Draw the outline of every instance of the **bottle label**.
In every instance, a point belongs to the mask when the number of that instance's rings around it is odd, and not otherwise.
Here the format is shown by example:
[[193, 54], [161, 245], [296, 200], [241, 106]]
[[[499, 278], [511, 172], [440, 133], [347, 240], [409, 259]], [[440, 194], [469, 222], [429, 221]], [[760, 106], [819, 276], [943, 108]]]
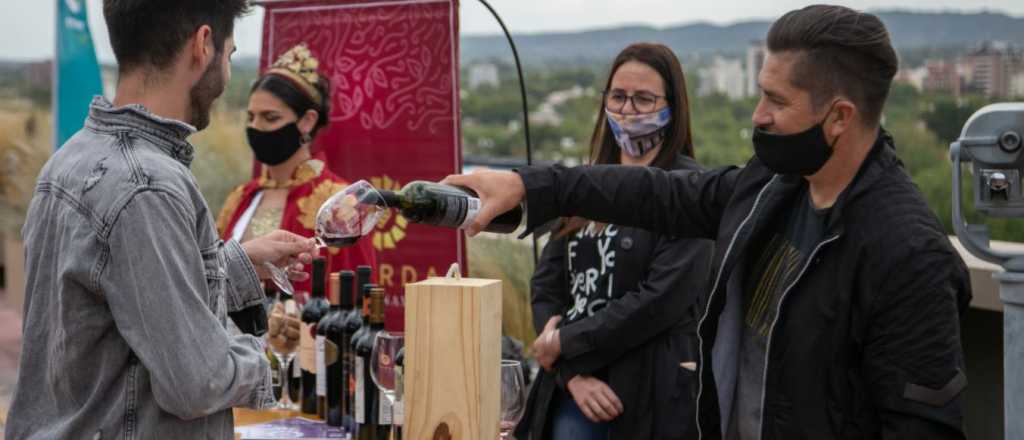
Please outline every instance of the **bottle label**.
[[380, 426], [392, 425], [392, 405], [388, 398], [382, 393], [384, 392], [378, 390], [378, 398], [379, 406], [378, 421]]
[[355, 360], [355, 413], [356, 423], [361, 424], [366, 424], [366, 406], [364, 388], [364, 359], [358, 356]]
[[480, 210], [481, 202], [479, 198], [469, 197], [466, 200], [467, 206], [466, 213], [462, 223], [459, 227], [461, 229], [466, 229], [475, 219]]
[[317, 370], [316, 360], [315, 333], [315, 324], [301, 323], [299, 355], [301, 369], [314, 374]]
[[317, 335], [315, 338], [315, 359], [317, 367], [316, 370], [316, 396], [326, 396], [326, 376], [325, 353], [325, 337], [321, 335]]

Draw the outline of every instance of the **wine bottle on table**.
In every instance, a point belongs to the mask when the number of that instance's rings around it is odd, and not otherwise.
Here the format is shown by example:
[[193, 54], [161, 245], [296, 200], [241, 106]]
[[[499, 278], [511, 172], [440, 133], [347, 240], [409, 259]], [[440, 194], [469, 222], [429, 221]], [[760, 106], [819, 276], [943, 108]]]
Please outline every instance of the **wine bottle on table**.
[[364, 286], [371, 283], [372, 273], [372, 267], [368, 265], [361, 265], [356, 268], [356, 290], [352, 293], [356, 296], [361, 296], [363, 293]]
[[327, 291], [329, 306], [328, 313], [323, 316], [317, 324], [315, 334], [316, 360], [317, 364], [316, 377], [317, 412], [319, 417], [326, 420], [327, 416], [327, 400], [328, 390], [327, 386], [328, 368], [337, 362], [337, 349], [328, 345], [327, 330], [338, 319], [340, 312], [340, 273], [334, 273], [329, 276], [329, 287]]
[[370, 297], [373, 288], [376, 288], [376, 285], [371, 283], [363, 286], [362, 292], [356, 295], [358, 303], [354, 311], [358, 318], [358, 327], [352, 332], [352, 336], [349, 342], [354, 353], [359, 340], [365, 332], [369, 330], [370, 312]]
[[365, 414], [362, 404], [363, 395], [359, 394], [358, 399], [356, 392], [359, 380], [356, 374], [355, 346], [359, 332], [363, 328], [364, 312], [363, 290], [369, 285], [372, 273], [370, 266], [358, 266], [357, 271], [356, 291], [351, 291], [352, 305], [345, 322], [345, 334], [343, 342], [346, 347], [344, 361], [348, 365], [345, 369], [348, 379], [348, 394], [346, 398], [346, 423], [345, 427], [347, 432], [354, 432], [357, 428], [356, 423], [357, 419], [362, 421]]
[[370, 422], [374, 427], [373, 432], [373, 440], [387, 440], [390, 429], [390, 407], [386, 398], [374, 382], [370, 371], [372, 362], [378, 362], [372, 356], [373, 349], [377, 334], [384, 330], [385, 323], [384, 316], [384, 289], [380, 287], [371, 287], [369, 314], [370, 312], [369, 329], [361, 336], [356, 355], [365, 356], [365, 376], [364, 380], [369, 389], [367, 393], [372, 399], [371, 417]]
[[[325, 338], [325, 365], [326, 419], [327, 424], [331, 426], [346, 426], [345, 419], [348, 410], [345, 399], [348, 395], [348, 374], [346, 369], [351, 365], [351, 349], [346, 338], [346, 320], [348, 313], [352, 308], [352, 290], [354, 279], [354, 273], [350, 271], [341, 271], [337, 276], [337, 291], [332, 287], [332, 309], [327, 318], [318, 325], [318, 333], [322, 330]], [[332, 275], [332, 283], [336, 279]], [[346, 357], [350, 358], [346, 364]]]
[[363, 326], [364, 321], [368, 322], [369, 316], [369, 301], [364, 301], [364, 298], [368, 297], [371, 291], [366, 286], [374, 286], [371, 282], [372, 268], [366, 265], [357, 267], [356, 274], [357, 279], [356, 284], [356, 288], [353, 293], [354, 307], [346, 320], [348, 324], [352, 348], [354, 351], [355, 341], [354, 336]]
[[[404, 217], [413, 222], [452, 228], [466, 228], [473, 222], [481, 207], [481, 203], [475, 192], [467, 188], [424, 181], [413, 181], [404, 186], [399, 192], [384, 190], [379, 191], [388, 207], [398, 209]], [[514, 232], [522, 221], [523, 211], [521, 205], [497, 216], [484, 230], [489, 232], [508, 233]]]
[[379, 331], [383, 330], [384, 325], [383, 312], [383, 289], [373, 286], [367, 286], [366, 290], [372, 293], [369, 298], [364, 297], [364, 303], [369, 303], [369, 316], [356, 342], [356, 349], [357, 401], [360, 393], [362, 394], [362, 407], [356, 410], [363, 409], [365, 413], [361, 423], [357, 417], [358, 429], [356, 439], [361, 440], [380, 440], [379, 414], [380, 410], [378, 399], [380, 395], [378, 390], [372, 379], [370, 365], [374, 339]]
[[324, 295], [326, 262], [325, 258], [319, 257], [313, 260], [311, 296], [303, 308], [301, 315], [300, 347], [299, 352], [301, 375], [301, 412], [305, 414], [317, 415], [316, 374], [316, 325], [329, 310], [329, 305]]

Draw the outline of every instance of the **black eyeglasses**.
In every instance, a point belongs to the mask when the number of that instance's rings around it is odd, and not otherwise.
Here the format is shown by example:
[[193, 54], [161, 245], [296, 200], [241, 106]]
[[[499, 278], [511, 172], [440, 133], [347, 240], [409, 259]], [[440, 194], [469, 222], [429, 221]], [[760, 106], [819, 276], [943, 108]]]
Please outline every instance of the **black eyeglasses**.
[[627, 102], [631, 102], [635, 111], [639, 113], [646, 113], [654, 111], [659, 99], [665, 99], [665, 97], [646, 92], [639, 92], [633, 95], [629, 95], [622, 91], [617, 90], [603, 91], [604, 99], [604, 105], [610, 111], [617, 113], [621, 113]]

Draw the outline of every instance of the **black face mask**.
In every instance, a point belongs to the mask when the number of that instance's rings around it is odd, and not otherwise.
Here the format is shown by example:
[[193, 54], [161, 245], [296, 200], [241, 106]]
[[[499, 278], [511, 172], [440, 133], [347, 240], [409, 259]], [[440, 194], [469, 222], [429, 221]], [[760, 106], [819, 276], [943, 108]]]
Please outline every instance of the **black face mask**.
[[795, 174], [806, 176], [814, 174], [821, 169], [833, 154], [833, 144], [829, 144], [824, 132], [823, 125], [831, 112], [831, 107], [823, 120], [803, 132], [785, 135], [770, 133], [759, 127], [755, 127], [752, 138], [756, 156], [772, 171], [779, 174]]
[[298, 151], [302, 145], [302, 135], [294, 122], [272, 131], [261, 131], [251, 127], [247, 128], [246, 132], [249, 144], [254, 153], [256, 159], [260, 162], [271, 166], [284, 163]]

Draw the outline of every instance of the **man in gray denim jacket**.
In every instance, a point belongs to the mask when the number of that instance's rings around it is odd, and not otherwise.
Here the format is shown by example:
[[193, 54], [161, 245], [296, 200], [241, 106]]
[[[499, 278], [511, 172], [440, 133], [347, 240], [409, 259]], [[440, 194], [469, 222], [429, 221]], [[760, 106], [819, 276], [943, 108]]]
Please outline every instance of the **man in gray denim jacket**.
[[269, 366], [262, 341], [235, 329], [226, 314], [262, 305], [264, 296], [256, 269], [266, 262], [308, 261], [314, 248], [310, 241], [282, 230], [243, 244], [219, 241], [210, 212], [189, 169], [195, 150], [185, 139], [209, 123], [209, 109], [229, 78], [233, 20], [249, 8], [244, 0], [133, 1], [107, 0], [103, 2], [113, 47], [121, 68], [115, 103], [95, 97], [84, 127], [55, 154], [41, 172], [23, 231], [27, 273], [23, 356], [6, 432], [6, 439], [230, 439], [233, 435], [232, 406], [263, 408], [273, 403]]

